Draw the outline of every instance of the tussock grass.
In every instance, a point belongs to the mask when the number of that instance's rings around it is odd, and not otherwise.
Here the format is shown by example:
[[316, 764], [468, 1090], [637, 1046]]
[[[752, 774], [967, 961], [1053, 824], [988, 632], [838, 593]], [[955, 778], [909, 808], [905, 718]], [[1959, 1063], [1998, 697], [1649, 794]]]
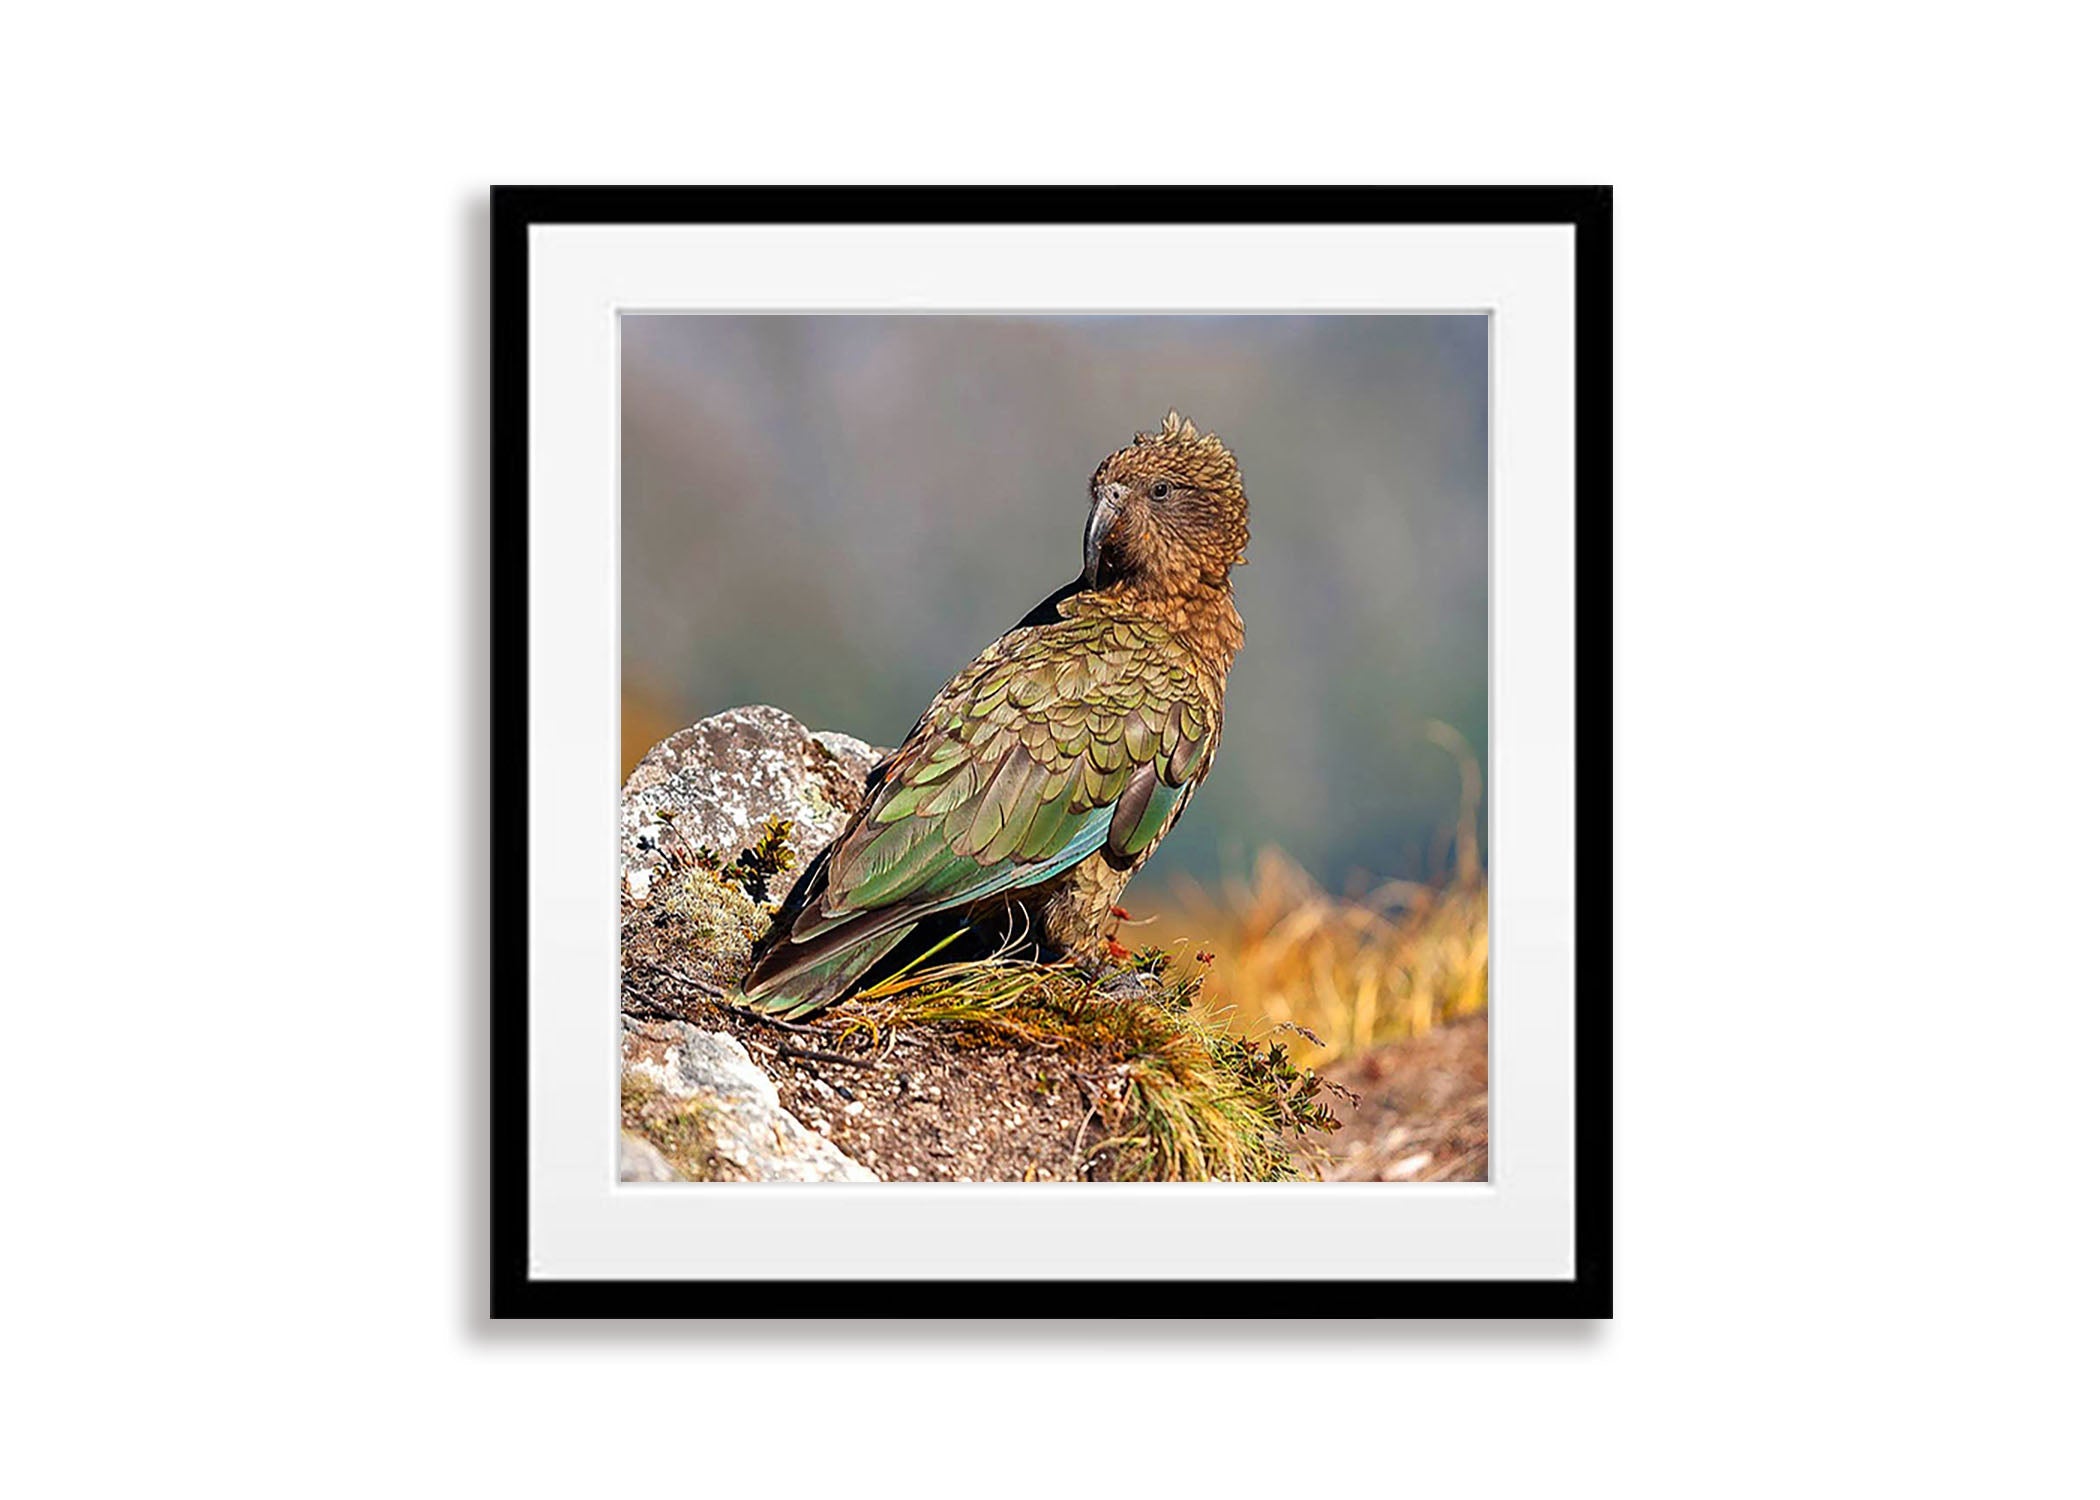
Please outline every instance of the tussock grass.
[[[1235, 1003], [1241, 1017], [1303, 1029], [1291, 1046], [1305, 1061], [1326, 1063], [1388, 1041], [1410, 1038], [1486, 1007], [1488, 991], [1489, 935], [1488, 895], [1476, 830], [1481, 787], [1479, 765], [1455, 731], [1433, 724], [1429, 735], [1457, 760], [1462, 783], [1451, 881], [1441, 886], [1390, 880], [1355, 898], [1330, 894], [1281, 850], [1267, 849], [1256, 860], [1249, 881], [1228, 881], [1215, 893], [1184, 877], [1174, 884], [1172, 902], [1151, 930], [1183, 935], [1198, 952], [1212, 954], [1217, 993]], [[1304, 1032], [1327, 1039], [1316, 1046]]]
[[839, 1020], [868, 1030], [879, 1047], [900, 1028], [935, 1028], [963, 1047], [972, 1039], [1056, 1050], [1082, 1079], [1101, 1134], [1086, 1150], [1088, 1160], [1122, 1180], [1295, 1180], [1304, 1176], [1291, 1155], [1294, 1135], [1335, 1129], [1334, 1116], [1319, 1099], [1323, 1081], [1293, 1063], [1283, 1042], [1236, 1035], [1228, 1013], [1202, 1002], [1203, 975], [1169, 968], [1167, 955], [1155, 948], [1098, 977], [1070, 963], [1045, 965], [998, 959], [910, 971], [866, 990]]
[[1477, 879], [1436, 888], [1392, 881], [1355, 900], [1327, 893], [1287, 856], [1271, 849], [1258, 857], [1251, 882], [1229, 884], [1220, 896], [1189, 883], [1176, 883], [1177, 909], [1159, 920], [1165, 930], [1189, 933], [1196, 948], [1213, 954], [1219, 990], [1247, 1017], [1304, 1028], [1326, 1039], [1326, 1045], [1294, 1041], [1294, 1051], [1307, 1060], [1326, 1063], [1388, 1041], [1409, 1038], [1486, 1007], [1488, 988], [1488, 908], [1485, 882]]

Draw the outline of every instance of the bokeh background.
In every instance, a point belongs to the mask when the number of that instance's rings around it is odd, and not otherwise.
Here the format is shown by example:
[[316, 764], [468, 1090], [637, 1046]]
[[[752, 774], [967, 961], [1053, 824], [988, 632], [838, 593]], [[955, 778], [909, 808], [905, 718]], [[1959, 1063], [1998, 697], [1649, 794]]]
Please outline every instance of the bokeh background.
[[1253, 542], [1235, 581], [1248, 643], [1229, 680], [1225, 739], [1212, 776], [1126, 903], [1163, 900], [1178, 874], [1206, 886], [1250, 876], [1263, 849], [1281, 850], [1324, 889], [1362, 893], [1383, 880], [1441, 881], [1457, 858], [1464, 751], [1485, 756], [1488, 728], [1488, 320], [1485, 316], [1139, 317], [626, 315], [622, 329], [624, 774], [657, 737], [741, 702], [776, 703], [808, 724], [892, 746], [953, 671], [1078, 570], [1089, 475], [1102, 457], [1175, 406], [1236, 450], [1250, 499]]

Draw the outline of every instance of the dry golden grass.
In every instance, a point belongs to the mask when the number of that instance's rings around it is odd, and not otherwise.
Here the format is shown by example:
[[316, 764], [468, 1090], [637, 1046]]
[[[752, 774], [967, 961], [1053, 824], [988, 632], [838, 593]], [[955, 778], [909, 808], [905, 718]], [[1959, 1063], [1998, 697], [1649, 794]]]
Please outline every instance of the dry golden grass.
[[1293, 1048], [1304, 1062], [1327, 1063], [1387, 1041], [1412, 1037], [1487, 1005], [1488, 898], [1476, 832], [1481, 772], [1457, 732], [1432, 724], [1429, 737], [1455, 756], [1462, 776], [1453, 878], [1441, 887], [1391, 880], [1356, 898], [1331, 895], [1283, 852], [1270, 848], [1257, 858], [1249, 881], [1228, 881], [1218, 893], [1185, 878], [1176, 882], [1170, 907], [1144, 929], [1147, 940], [1186, 940], [1190, 951], [1212, 953], [1213, 995], [1236, 1008], [1240, 1026], [1262, 1033], [1279, 1024], [1313, 1031], [1325, 1045], [1300, 1038]]

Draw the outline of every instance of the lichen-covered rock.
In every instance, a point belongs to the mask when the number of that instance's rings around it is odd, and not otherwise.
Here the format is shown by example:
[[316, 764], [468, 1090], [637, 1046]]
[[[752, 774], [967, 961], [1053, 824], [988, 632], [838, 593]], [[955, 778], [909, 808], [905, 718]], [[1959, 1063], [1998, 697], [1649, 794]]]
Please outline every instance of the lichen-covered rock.
[[[735, 1038], [681, 1022], [644, 1022], [623, 1020], [622, 1124], [625, 1131], [641, 1138], [676, 1179], [742, 1181], [876, 1181], [875, 1175], [782, 1108], [777, 1088]], [[627, 1151], [623, 1134], [622, 1176], [627, 1177]]]
[[[786, 820], [791, 858], [766, 892], [769, 903], [783, 897], [795, 874], [841, 830], [861, 799], [867, 773], [883, 753], [850, 736], [833, 732], [813, 733], [781, 709], [760, 705], [727, 710], [671, 735], [652, 749], [629, 776], [621, 796], [621, 876], [628, 901], [648, 901], [669, 866], [684, 865], [705, 851], [727, 861], [759, 839], [769, 819]], [[666, 847], [674, 843], [684, 858], [670, 858]]]
[[643, 1138], [623, 1129], [620, 1139], [619, 1176], [622, 1182], [666, 1182], [680, 1180], [677, 1173], [660, 1151]]

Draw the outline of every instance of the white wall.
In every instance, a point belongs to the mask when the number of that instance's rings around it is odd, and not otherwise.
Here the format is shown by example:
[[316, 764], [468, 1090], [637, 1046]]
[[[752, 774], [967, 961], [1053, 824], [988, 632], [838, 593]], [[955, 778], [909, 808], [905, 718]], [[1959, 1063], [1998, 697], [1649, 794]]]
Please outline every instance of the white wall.
[[[2090, 52], [2057, 7], [2002, 5], [1970, 22], [1893, 6], [1395, 8], [1373, 15], [1271, 7], [1144, 20], [1129, 6], [757, 15], [758, 7], [189, 7], [43, 8], [11, 19], [5, 74], [0, 599], [7, 697], [0, 1137], [7, 1145], [8, 1469], [43, 1471], [22, 1494], [211, 1480], [214, 1491], [691, 1492], [1126, 1492], [1150, 1465], [1258, 1493], [1798, 1492], [1975, 1485], [2032, 1493], [2090, 1481], [2091, 1173], [2093, 717], [2095, 507]], [[490, 181], [494, 180], [1615, 180], [1619, 263], [1619, 1319], [1604, 1328], [1352, 1327], [1347, 1305], [1285, 1304], [1312, 1321], [1255, 1330], [488, 1327], [479, 1319], [484, 579], [483, 186]]]

